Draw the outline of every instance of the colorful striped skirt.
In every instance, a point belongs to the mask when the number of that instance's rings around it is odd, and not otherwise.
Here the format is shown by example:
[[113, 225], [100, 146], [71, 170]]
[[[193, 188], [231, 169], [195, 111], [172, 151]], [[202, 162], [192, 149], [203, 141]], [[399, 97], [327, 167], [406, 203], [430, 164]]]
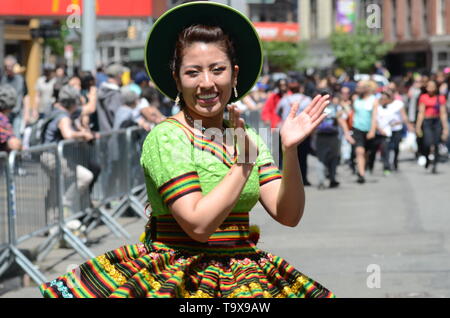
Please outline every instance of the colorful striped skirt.
[[179, 226], [173, 217], [169, 215], [152, 218], [146, 227], [144, 242], [125, 246], [106, 253], [88, 261], [68, 273], [40, 286], [40, 290], [45, 297], [84, 298], [129, 298], [144, 297], [167, 298], [273, 298], [335, 297], [332, 293], [317, 282], [301, 273], [281, 258], [256, 248], [255, 235], [249, 232], [248, 213], [232, 213], [210, 238], [208, 242], [202, 243], [192, 240]]

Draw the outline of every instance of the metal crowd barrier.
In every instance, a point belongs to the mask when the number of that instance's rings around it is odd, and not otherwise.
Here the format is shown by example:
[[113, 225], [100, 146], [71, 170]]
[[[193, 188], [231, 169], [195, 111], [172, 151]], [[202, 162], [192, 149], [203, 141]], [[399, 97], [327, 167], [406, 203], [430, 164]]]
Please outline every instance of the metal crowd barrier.
[[83, 224], [87, 224], [92, 219], [96, 220], [100, 219], [105, 225], [109, 227], [114, 234], [119, 237], [129, 237], [128, 233], [100, 206], [93, 204], [91, 192], [99, 176], [106, 167], [100, 165], [97, 158], [98, 151], [97, 142], [93, 141], [88, 143], [81, 141], [74, 141], [69, 140], [58, 143], [58, 156], [62, 162], [66, 162], [67, 172], [60, 175], [60, 180], [59, 184], [62, 195], [63, 208], [64, 212], [64, 220], [68, 222], [76, 219], [81, 220]]
[[[97, 226], [100, 221], [104, 222], [115, 234], [129, 237], [129, 234], [117, 223], [115, 223], [113, 218], [117, 218], [130, 209], [137, 215], [146, 220], [143, 203], [146, 199], [145, 184], [141, 167], [139, 162], [142, 143], [147, 134], [144, 129], [136, 128], [129, 128], [100, 134], [100, 138], [95, 140], [95, 157], [98, 161], [101, 171], [95, 184], [92, 191], [91, 198], [96, 202], [97, 208], [102, 217], [93, 221], [88, 227], [88, 232]], [[112, 202], [115, 203], [109, 215], [104, 207]], [[145, 198], [141, 195], [144, 191]]]
[[147, 219], [144, 211], [145, 207], [143, 203], [147, 201], [147, 195], [145, 183], [144, 172], [140, 164], [140, 160], [142, 152], [142, 147], [148, 132], [140, 128], [131, 128], [127, 130], [128, 152], [129, 156], [128, 161], [128, 170], [129, 176], [127, 179], [129, 183], [128, 186], [129, 191], [128, 198], [129, 205], [132, 210], [142, 218]]
[[0, 152], [0, 275], [1, 275], [3, 271], [5, 266], [1, 266], [6, 261], [8, 254], [8, 248], [9, 240], [8, 233], [9, 235], [8, 226], [8, 187], [6, 177], [8, 166], [8, 157], [6, 152]]
[[17, 247], [18, 242], [17, 233], [21, 233], [25, 232], [23, 218], [18, 219], [23, 222], [18, 222], [16, 206], [16, 195], [23, 195], [21, 192], [17, 193], [15, 188], [14, 177], [19, 171], [14, 169], [14, 165], [11, 165], [11, 158], [14, 159], [14, 157], [9, 157], [4, 153], [0, 153], [0, 224], [1, 228], [0, 255], [0, 275], [4, 273], [14, 261], [35, 281], [40, 284], [46, 281], [45, 277]]
[[17, 230], [13, 240], [15, 245], [35, 237], [48, 235], [48, 237], [37, 249], [38, 260], [42, 260], [58, 242], [64, 241], [72, 247], [82, 258], [86, 259], [96, 257], [85, 245], [67, 226], [64, 203], [65, 194], [62, 190], [61, 181], [72, 174], [71, 162], [65, 158], [59, 156], [57, 143], [35, 147], [19, 152], [11, 152], [9, 159], [9, 164], [11, 172], [11, 184], [15, 190], [13, 213], [17, 216], [14, 223]]

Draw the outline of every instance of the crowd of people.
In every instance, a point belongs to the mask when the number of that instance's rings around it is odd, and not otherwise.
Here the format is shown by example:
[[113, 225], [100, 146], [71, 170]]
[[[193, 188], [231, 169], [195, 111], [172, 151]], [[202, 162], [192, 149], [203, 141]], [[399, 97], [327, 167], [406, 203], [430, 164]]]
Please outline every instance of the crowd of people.
[[[64, 139], [80, 139], [88, 141], [96, 137], [97, 133], [135, 126], [141, 127], [148, 131], [155, 125], [163, 120], [169, 113], [162, 103], [167, 103], [151, 84], [148, 75], [142, 70], [135, 73], [132, 81], [123, 85], [124, 74], [130, 71], [121, 64], [115, 63], [103, 69], [99, 69], [95, 75], [90, 72], [84, 72], [68, 77], [63, 66], [55, 68], [46, 67], [36, 82], [33, 101], [29, 95], [26, 83], [22, 74], [14, 72], [14, 66], [18, 61], [12, 56], [7, 56], [4, 61], [4, 71], [0, 79], [1, 86], [1, 107], [0, 114], [2, 139], [0, 145], [0, 151], [18, 150], [39, 144], [57, 142]], [[40, 121], [45, 128], [41, 140], [34, 140], [31, 129]]]
[[[324, 189], [328, 178], [330, 188], [338, 187], [337, 168], [342, 163], [348, 164], [360, 184], [366, 183], [366, 171], [373, 172], [378, 153], [386, 176], [399, 169], [399, 148], [401, 140], [408, 136], [408, 141], [415, 143], [418, 164], [436, 173], [438, 163], [447, 159], [449, 146], [448, 129], [450, 69], [430, 75], [423, 75], [410, 72], [402, 77], [392, 78], [388, 84], [377, 82], [371, 78], [358, 81], [354, 80], [352, 74], [343, 72], [340, 76], [325, 74], [306, 75], [298, 72], [289, 72], [276, 77], [269, 75], [262, 76], [249, 94], [235, 104], [240, 112], [257, 114], [263, 124], [274, 129], [280, 128], [294, 104], [299, 104], [298, 113], [302, 112], [316, 94], [330, 94], [331, 102], [326, 110], [327, 116], [312, 136], [308, 137], [297, 149], [304, 185], [311, 186], [308, 176], [308, 155], [314, 155], [319, 160], [316, 169], [319, 189]], [[138, 125], [148, 131], [166, 118], [176, 114], [180, 108], [157, 90], [144, 70], [131, 71], [131, 80], [124, 84], [124, 74], [130, 74], [130, 69], [118, 63], [111, 64], [105, 68], [98, 68], [96, 73], [84, 72], [68, 77], [64, 67], [44, 68], [42, 76], [36, 81], [34, 101], [30, 98], [26, 83], [15, 58], [8, 55], [4, 60], [4, 70], [0, 78], [0, 151], [20, 150], [37, 144], [56, 142], [65, 139], [78, 139], [89, 141], [97, 137], [99, 133]], [[33, 138], [33, 128], [39, 120], [45, 128], [40, 139]], [[282, 167], [281, 156], [279, 162]]]
[[[76, 193], [88, 194], [89, 202], [94, 184], [102, 169], [96, 158], [89, 158], [89, 150], [94, 139], [99, 138], [100, 133], [136, 126], [148, 131], [166, 117], [159, 110], [168, 111], [161, 105], [164, 101], [154, 87], [150, 85], [150, 79], [145, 71], [137, 71], [133, 76], [133, 80], [125, 84], [123, 80], [129, 69], [120, 64], [109, 65], [105, 70], [99, 69], [95, 75], [88, 72], [82, 72], [71, 77], [67, 76], [64, 67], [52, 68], [45, 68], [41, 77], [36, 81], [34, 98], [30, 97], [24, 77], [16, 66], [18, 61], [12, 56], [7, 56], [4, 61], [4, 70], [0, 78], [0, 151], [24, 150], [37, 145], [56, 143], [63, 140], [78, 140], [86, 142], [79, 146], [78, 158], [86, 158], [83, 163], [74, 162], [74, 158], [64, 158], [62, 165], [62, 174], [67, 176], [76, 169], [76, 182], [68, 186], [63, 196], [63, 205], [66, 216], [73, 212]], [[54, 181], [55, 165], [54, 154], [45, 151], [41, 156], [41, 165], [50, 182]], [[45, 198], [46, 209], [56, 208], [52, 193], [57, 185], [51, 183]], [[26, 176], [27, 171], [19, 167], [19, 175]]]
[[328, 94], [332, 96], [330, 105], [326, 109], [327, 117], [316, 130], [314, 134], [299, 146], [298, 155], [305, 186], [311, 185], [308, 179], [307, 157], [312, 154], [318, 158], [317, 172], [319, 189], [325, 188], [325, 181], [328, 177], [330, 188], [338, 187], [339, 183], [336, 179], [336, 169], [340, 163], [347, 163], [357, 177], [358, 184], [364, 184], [366, 180], [366, 171], [373, 172], [377, 156], [381, 159], [383, 172], [387, 177], [393, 171], [399, 171], [400, 142], [407, 137], [408, 145], [414, 151], [420, 165], [437, 174], [437, 164], [448, 159], [449, 137], [449, 116], [450, 104], [449, 100], [450, 68], [443, 71], [428, 75], [423, 75], [410, 72], [403, 77], [393, 78], [385, 83], [374, 80], [370, 75], [367, 79], [356, 81], [351, 74], [344, 73], [340, 76], [328, 75], [322, 76], [318, 75], [310, 76], [293, 72], [276, 81], [273, 91], [268, 94], [261, 113], [261, 119], [272, 128], [282, 127], [285, 118], [294, 104], [299, 104], [300, 113], [316, 94]]

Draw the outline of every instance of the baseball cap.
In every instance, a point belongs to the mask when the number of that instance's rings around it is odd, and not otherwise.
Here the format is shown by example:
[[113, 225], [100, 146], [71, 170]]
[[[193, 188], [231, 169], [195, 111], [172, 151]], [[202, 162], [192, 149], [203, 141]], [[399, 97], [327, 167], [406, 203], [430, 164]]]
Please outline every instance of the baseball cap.
[[141, 71], [137, 73], [134, 78], [134, 82], [139, 85], [143, 82], [146, 81], [150, 81], [150, 78], [145, 71]]

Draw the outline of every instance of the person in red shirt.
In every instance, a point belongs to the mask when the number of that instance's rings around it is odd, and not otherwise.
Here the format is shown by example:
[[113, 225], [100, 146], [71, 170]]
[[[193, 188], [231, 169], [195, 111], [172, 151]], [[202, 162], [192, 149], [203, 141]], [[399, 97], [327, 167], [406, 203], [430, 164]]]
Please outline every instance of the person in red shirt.
[[287, 81], [285, 79], [281, 79], [277, 81], [276, 87], [276, 91], [269, 95], [264, 106], [262, 111], [261, 118], [266, 125], [270, 125], [272, 129], [277, 127], [281, 119], [279, 115], [276, 112], [277, 106], [279, 102], [282, 98], [288, 91]]
[[428, 168], [431, 162], [433, 164], [432, 173], [437, 173], [436, 169], [439, 158], [438, 146], [440, 142], [446, 142], [449, 130], [448, 129], [446, 104], [446, 100], [445, 96], [439, 94], [438, 88], [436, 82], [432, 80], [427, 82], [426, 88], [426, 92], [419, 97], [419, 110], [416, 125], [416, 132], [419, 138], [423, 136], [425, 155], [427, 159], [425, 167]]

